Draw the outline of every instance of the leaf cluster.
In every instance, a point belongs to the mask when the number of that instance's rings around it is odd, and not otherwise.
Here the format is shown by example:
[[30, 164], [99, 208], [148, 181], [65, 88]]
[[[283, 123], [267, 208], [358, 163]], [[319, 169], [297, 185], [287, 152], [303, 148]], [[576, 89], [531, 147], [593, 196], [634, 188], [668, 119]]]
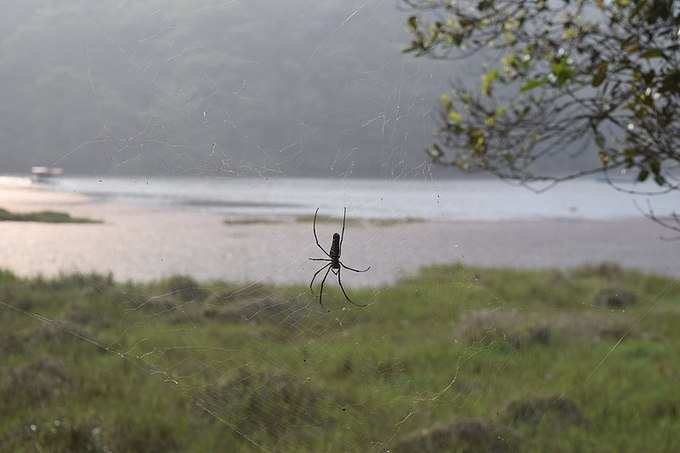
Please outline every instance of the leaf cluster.
[[[680, 104], [680, 2], [673, 0], [480, 0], [463, 2], [450, 0], [403, 0], [412, 13], [407, 22], [413, 40], [405, 52], [440, 59], [472, 61], [477, 53], [490, 65], [480, 72], [480, 83], [474, 86], [459, 80], [453, 81], [451, 90], [441, 96], [440, 123], [437, 141], [426, 151], [435, 162], [452, 165], [466, 171], [485, 170], [500, 176], [527, 181], [544, 180], [559, 181], [593, 173], [632, 173], [638, 181], [654, 180], [663, 190], [677, 189], [680, 158], [680, 120], [677, 114]], [[536, 171], [539, 162], [570, 149], [588, 150], [597, 152], [597, 164], [566, 175], [543, 174]]]

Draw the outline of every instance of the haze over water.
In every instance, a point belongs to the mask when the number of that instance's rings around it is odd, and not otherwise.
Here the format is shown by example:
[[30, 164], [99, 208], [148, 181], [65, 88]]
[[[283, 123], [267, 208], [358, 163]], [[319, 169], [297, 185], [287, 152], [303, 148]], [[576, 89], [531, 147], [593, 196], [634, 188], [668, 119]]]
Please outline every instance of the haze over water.
[[[256, 216], [312, 214], [318, 206], [326, 215], [336, 215], [343, 207], [347, 207], [352, 216], [366, 218], [399, 218], [412, 217], [429, 220], [491, 220], [586, 219], [600, 220], [642, 217], [637, 205], [645, 209], [648, 198], [657, 213], [671, 213], [676, 200], [671, 195], [637, 196], [615, 190], [607, 184], [596, 180], [581, 180], [564, 183], [542, 193], [535, 193], [523, 187], [492, 179], [430, 180], [324, 179], [298, 178], [108, 178], [79, 177], [60, 179], [53, 187], [59, 190], [85, 194], [101, 199], [155, 205], [169, 205], [189, 207], [229, 214]], [[653, 186], [624, 184], [621, 189], [653, 190]]]

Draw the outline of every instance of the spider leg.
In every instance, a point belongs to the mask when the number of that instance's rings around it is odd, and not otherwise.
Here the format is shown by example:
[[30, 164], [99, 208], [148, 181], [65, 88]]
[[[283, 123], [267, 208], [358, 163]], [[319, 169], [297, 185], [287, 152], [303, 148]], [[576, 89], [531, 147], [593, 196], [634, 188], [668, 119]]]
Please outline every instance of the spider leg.
[[316, 243], [316, 244], [324, 253], [324, 254], [330, 258], [330, 254], [320, 245], [316, 230], [316, 222], [319, 208], [317, 208], [315, 212], [313, 223], [313, 230]]
[[321, 283], [320, 287], [319, 302], [322, 307], [323, 307], [322, 300], [323, 290], [325, 282], [330, 271], [330, 267], [329, 267], [324, 276]]
[[313, 277], [310, 283], [310, 290], [313, 294], [313, 284], [318, 274], [323, 271], [326, 267], [330, 266], [331, 263], [328, 263], [318, 270], [316, 272], [313, 276]]
[[372, 266], [368, 266], [366, 269], [362, 270], [355, 269], [347, 266], [340, 262], [340, 265], [344, 268], [351, 271], [360, 273], [365, 272], [369, 271], [371, 267]]
[[309, 260], [314, 261], [324, 261], [328, 262], [332, 261], [331, 259], [327, 258], [309, 258]]
[[331, 268], [331, 272], [335, 275], [338, 275], [339, 269], [336, 270], [336, 269]]
[[353, 302], [349, 297], [346, 292], [341, 282], [340, 273], [339, 269], [337, 275], [339, 285], [347, 301], [356, 306], [361, 307], [365, 307], [368, 305], [364, 305]]
[[344, 207], [343, 210], [343, 221], [342, 226], [341, 237], [339, 246], [340, 252], [341, 252], [343, 240], [344, 240], [344, 236], [346, 220], [346, 207]]

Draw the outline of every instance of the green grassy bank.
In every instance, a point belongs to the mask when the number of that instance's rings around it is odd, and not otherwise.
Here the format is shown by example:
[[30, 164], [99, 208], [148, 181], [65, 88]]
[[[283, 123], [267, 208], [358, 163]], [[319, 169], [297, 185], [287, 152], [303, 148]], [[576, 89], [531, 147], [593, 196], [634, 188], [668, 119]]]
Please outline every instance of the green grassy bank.
[[607, 264], [564, 271], [525, 271], [447, 266], [431, 267], [388, 288], [350, 290], [354, 300], [371, 304], [365, 310], [345, 304], [334, 286], [329, 287], [323, 311], [304, 286], [235, 285], [176, 277], [149, 284], [116, 282], [104, 275], [69, 275], [52, 279], [23, 279], [6, 272], [0, 274], [0, 451], [309, 451], [388, 451], [396, 452], [475, 451], [680, 451], [680, 283]]
[[14, 213], [0, 207], [0, 221], [25, 222], [56, 223], [102, 223], [100, 221], [87, 218], [73, 217], [67, 213], [55, 211], [42, 211], [23, 213]]

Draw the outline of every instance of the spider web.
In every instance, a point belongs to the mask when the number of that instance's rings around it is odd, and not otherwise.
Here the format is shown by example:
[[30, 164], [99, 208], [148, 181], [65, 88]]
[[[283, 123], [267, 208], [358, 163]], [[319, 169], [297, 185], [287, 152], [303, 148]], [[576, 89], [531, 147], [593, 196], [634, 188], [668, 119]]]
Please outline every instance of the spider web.
[[[417, 432], [458, 418], [483, 417], [476, 405], [481, 393], [504, 391], [472, 380], [475, 373], [500, 374], [525, 364], [513, 354], [498, 354], [527, 339], [502, 330], [533, 310], [529, 302], [518, 307], [477, 268], [435, 266], [415, 277], [420, 267], [462, 261], [476, 265], [543, 266], [545, 253], [565, 252], [571, 244], [557, 245], [533, 257], [525, 248], [484, 239], [500, 217], [528, 249], [555, 242], [511, 221], [516, 214], [554, 215], [555, 205], [567, 216], [570, 208], [559, 188], [538, 202], [517, 188], [486, 211], [481, 207], [504, 183], [490, 183], [478, 194], [465, 182], [443, 181], [418, 152], [431, 142], [433, 101], [445, 87], [449, 68], [399, 55], [404, 40], [402, 14], [386, 1], [318, 2], [161, 1], [133, 2], [111, 0], [95, 4], [73, 1], [62, 6], [36, 1], [23, 24], [1, 42], [6, 49], [29, 43], [47, 22], [78, 30], [53, 44], [65, 52], [55, 59], [47, 48], [41, 58], [56, 70], [43, 78], [36, 91], [64, 90], [66, 102], [55, 96], [34, 121], [50, 132], [36, 133], [36, 160], [90, 175], [64, 179], [58, 190], [86, 195], [64, 205], [71, 213], [105, 221], [102, 225], [14, 228], [0, 264], [22, 275], [48, 275], [25, 285], [40, 291], [54, 291], [59, 309], [42, 301], [21, 303], [21, 292], [0, 294], [1, 319], [31, 332], [27, 355], [38, 371], [58, 376], [55, 389], [77, 399], [68, 378], [92, 367], [78, 382], [86, 392], [120, 396], [124, 406], [114, 418], [102, 413], [62, 412], [42, 403], [21, 412], [5, 425], [0, 447], [12, 437], [61, 438], [65, 424], [84, 436], [83, 449], [115, 450], [344, 451], [385, 451]], [[321, 244], [328, 249], [333, 232], [339, 232], [343, 206], [349, 211], [341, 259], [351, 268], [372, 267], [366, 274], [341, 273], [350, 298], [369, 307], [362, 310], [345, 302], [331, 274], [326, 284], [323, 307], [307, 286], [318, 265], [307, 258], [324, 256], [314, 243], [310, 216], [318, 206], [323, 217], [317, 226]], [[667, 286], [638, 318], [622, 318], [625, 328], [586, 378], [592, 381], [622, 341], [675, 286]], [[654, 257], [673, 253], [655, 245], [641, 264], [652, 270], [667, 271]], [[444, 302], [452, 289], [475, 301], [475, 307]], [[594, 216], [601, 204], [576, 199], [585, 216]], [[23, 364], [15, 357], [7, 366], [18, 376]], [[576, 252], [560, 264], [568, 266], [582, 262]], [[66, 296], [82, 298], [93, 306], [63, 301]], [[114, 385], [105, 374], [119, 375], [127, 382]], [[560, 387], [563, 397], [581, 386]], [[626, 197], [604, 194], [615, 204]], [[617, 255], [612, 249], [599, 252], [604, 258]], [[432, 310], [426, 295], [441, 302]], [[54, 143], [55, 127], [66, 132]], [[26, 253], [26, 244], [45, 253]], [[63, 124], [54, 125], [58, 113], [64, 114]], [[14, 135], [29, 137], [18, 125]], [[18, 66], [28, 57], [13, 55]], [[451, 219], [462, 221], [454, 232]], [[407, 337], [412, 330], [424, 337]]]

